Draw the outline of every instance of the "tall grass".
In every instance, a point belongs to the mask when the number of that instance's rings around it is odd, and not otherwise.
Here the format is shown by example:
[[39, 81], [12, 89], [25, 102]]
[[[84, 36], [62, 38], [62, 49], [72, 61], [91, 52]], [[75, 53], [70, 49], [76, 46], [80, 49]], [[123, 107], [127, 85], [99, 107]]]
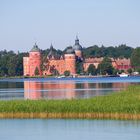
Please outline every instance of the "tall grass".
[[27, 118], [32, 116], [33, 117], [46, 116], [46, 118], [50, 116], [64, 118], [62, 117], [66, 117], [71, 118], [72, 116], [75, 118], [80, 118], [80, 114], [82, 119], [83, 118], [91, 118], [112, 118], [111, 115], [115, 117], [117, 116], [121, 118], [121, 115], [123, 116], [122, 118], [127, 117], [125, 118], [130, 118], [137, 117], [133, 115], [137, 115], [140, 120], [140, 86], [136, 85], [138, 86], [131, 86], [129, 87], [125, 90], [105, 96], [100, 96], [89, 99], [82, 99], [62, 100], [18, 100], [4, 101], [0, 101], [0, 117], [5, 115], [3, 114], [9, 114], [10, 117], [10, 113], [11, 113], [13, 117], [15, 113], [18, 116], [22, 115], [22, 118], [28, 116]]

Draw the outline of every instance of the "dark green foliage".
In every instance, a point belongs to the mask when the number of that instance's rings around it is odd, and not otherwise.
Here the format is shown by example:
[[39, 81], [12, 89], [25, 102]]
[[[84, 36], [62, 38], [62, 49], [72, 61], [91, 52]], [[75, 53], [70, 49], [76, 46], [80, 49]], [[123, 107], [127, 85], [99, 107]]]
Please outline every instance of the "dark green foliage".
[[39, 70], [37, 66], [34, 73], [37, 77], [39, 74]]
[[130, 58], [131, 55], [134, 49], [130, 47], [123, 44], [117, 47], [109, 46], [111, 47], [106, 47], [102, 45], [101, 47], [100, 47], [96, 45], [86, 48], [84, 48], [84, 52], [83, 53], [86, 58], [91, 57], [107, 57], [120, 58], [124, 57], [125, 58]]
[[66, 70], [64, 73], [65, 76], [70, 76], [70, 71]]
[[90, 64], [87, 70], [87, 73], [91, 75], [96, 75], [96, 69], [94, 65], [92, 64]]
[[130, 74], [132, 74], [133, 70], [131, 68], [126, 71]]
[[4, 51], [0, 51], [0, 76], [19, 76], [23, 75], [23, 57], [27, 55], [27, 53], [19, 53], [17, 54], [12, 51], [7, 52], [5, 49]]
[[54, 69], [53, 72], [53, 76], [57, 76], [60, 75], [58, 70], [56, 69]]
[[[18, 53], [18, 55], [16, 57], [16, 76], [22, 76], [23, 74], [23, 57], [28, 55], [26, 54], [28, 53]], [[14, 76], [15, 76], [15, 75], [14, 74]]]
[[106, 75], [106, 74], [111, 75], [113, 74], [114, 69], [111, 62], [111, 61], [112, 60], [107, 57], [105, 57], [102, 62], [98, 65], [98, 69], [97, 70], [99, 74]]
[[119, 74], [119, 70], [114, 68], [113, 71], [113, 75], [115, 75]]
[[79, 74], [83, 74], [84, 73], [83, 62], [81, 61], [77, 61], [76, 64], [76, 73]]
[[47, 70], [48, 67], [45, 65], [48, 61], [47, 56], [42, 56], [41, 61], [41, 69], [42, 71]]
[[133, 52], [131, 56], [131, 63], [133, 67], [137, 70], [138, 69], [140, 69], [140, 47], [136, 48]]
[[7, 65], [8, 67], [8, 74], [9, 76], [13, 76], [16, 75], [16, 56], [11, 56], [9, 60]]

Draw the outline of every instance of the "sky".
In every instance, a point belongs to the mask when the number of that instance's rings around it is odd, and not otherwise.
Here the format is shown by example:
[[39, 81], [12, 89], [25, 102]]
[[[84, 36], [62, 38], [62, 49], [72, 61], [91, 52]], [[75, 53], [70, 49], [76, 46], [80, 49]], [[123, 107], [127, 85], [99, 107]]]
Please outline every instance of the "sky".
[[140, 0], [0, 0], [0, 50], [12, 50], [16, 52], [25, 52], [30, 51], [36, 41], [40, 49], [46, 49], [50, 47], [51, 43], [53, 44], [54, 48], [64, 50], [68, 45], [73, 45], [77, 34], [80, 40], [80, 44], [84, 47], [88, 47], [94, 45], [116, 46], [122, 44], [126, 44], [129, 46], [135, 47], [140, 46]]

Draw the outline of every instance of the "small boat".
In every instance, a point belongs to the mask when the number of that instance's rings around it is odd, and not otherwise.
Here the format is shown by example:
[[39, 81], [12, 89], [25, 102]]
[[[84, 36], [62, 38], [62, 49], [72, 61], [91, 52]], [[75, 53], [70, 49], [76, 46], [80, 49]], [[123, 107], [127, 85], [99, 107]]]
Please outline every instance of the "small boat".
[[119, 77], [128, 77], [129, 75], [125, 73], [121, 73], [123, 74], [119, 74]]
[[65, 76], [63, 75], [61, 76], [54, 77], [57, 78], [65, 78]]

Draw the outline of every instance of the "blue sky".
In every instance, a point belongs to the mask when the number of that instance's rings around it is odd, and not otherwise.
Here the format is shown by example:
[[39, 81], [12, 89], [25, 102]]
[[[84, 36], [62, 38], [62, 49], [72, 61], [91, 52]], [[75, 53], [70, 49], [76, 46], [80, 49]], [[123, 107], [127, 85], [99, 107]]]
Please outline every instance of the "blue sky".
[[140, 45], [140, 0], [0, 0], [0, 50], [4, 49], [18, 51], [29, 51], [32, 47], [36, 41], [38, 45], [41, 49], [46, 49], [50, 47], [51, 41], [56, 49], [63, 49], [67, 46], [74, 44], [75, 36], [78, 34], [81, 44], [85, 47], [87, 47], [95, 44], [100, 45], [104, 44], [106, 46], [114, 45], [118, 45], [124, 43], [130, 46], [136, 47]]

